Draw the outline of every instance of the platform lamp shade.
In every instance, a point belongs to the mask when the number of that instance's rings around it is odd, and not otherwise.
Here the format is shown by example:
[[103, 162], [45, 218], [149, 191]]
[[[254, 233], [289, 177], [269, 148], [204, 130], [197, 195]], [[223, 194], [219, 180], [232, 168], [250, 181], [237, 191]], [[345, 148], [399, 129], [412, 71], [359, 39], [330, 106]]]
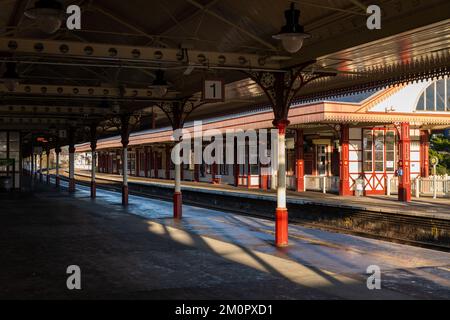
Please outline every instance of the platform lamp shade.
[[295, 4], [291, 3], [290, 9], [286, 10], [285, 13], [286, 25], [282, 27], [280, 32], [272, 37], [275, 39], [281, 40], [283, 46], [286, 51], [290, 53], [296, 53], [302, 48], [304, 40], [311, 37], [310, 34], [304, 33], [304, 27], [299, 24], [300, 10], [295, 9]]
[[19, 84], [19, 76], [16, 70], [16, 63], [11, 62], [7, 62], [6, 65], [6, 70], [3, 75], [0, 81], [2, 81], [7, 89], [12, 92], [16, 90], [16, 89]]
[[52, 34], [59, 30], [62, 24], [62, 19], [64, 16], [63, 5], [59, 1], [53, 0], [39, 0], [35, 2], [34, 7], [28, 9], [24, 12], [25, 16], [33, 20], [35, 20], [37, 25], [40, 30], [48, 34]]

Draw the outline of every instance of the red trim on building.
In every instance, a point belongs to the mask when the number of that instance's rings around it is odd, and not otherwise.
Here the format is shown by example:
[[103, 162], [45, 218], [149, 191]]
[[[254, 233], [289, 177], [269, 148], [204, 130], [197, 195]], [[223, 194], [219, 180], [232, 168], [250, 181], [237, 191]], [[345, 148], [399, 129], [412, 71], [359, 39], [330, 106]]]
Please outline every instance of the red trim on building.
[[303, 130], [299, 128], [296, 132], [296, 187], [296, 191], [299, 192], [303, 192], [305, 187], [304, 182], [304, 139]]
[[170, 179], [170, 148], [167, 144], [166, 147], [166, 159], [165, 173], [166, 179]]
[[139, 177], [140, 175], [140, 153], [138, 149], [136, 149], [135, 154], [135, 163], [136, 161], [135, 168], [135, 176]]
[[400, 157], [399, 162], [399, 169], [401, 169], [402, 173], [399, 177], [398, 196], [398, 201], [411, 202], [411, 192], [410, 169], [410, 126], [408, 122], [404, 122], [400, 124], [400, 130], [399, 153]]
[[421, 177], [425, 177], [425, 178], [429, 177], [429, 141], [430, 139], [428, 130], [421, 130], [420, 133], [420, 173]]
[[149, 160], [149, 147], [146, 146], [144, 149], [144, 175], [147, 179], [149, 175], [149, 173], [148, 175], [149, 167], [148, 168]]
[[339, 195], [344, 196], [348, 196], [353, 194], [350, 188], [349, 160], [349, 125], [344, 123], [341, 127], [341, 135], [340, 139], [341, 151], [339, 164], [340, 168], [340, 176], [339, 191]]

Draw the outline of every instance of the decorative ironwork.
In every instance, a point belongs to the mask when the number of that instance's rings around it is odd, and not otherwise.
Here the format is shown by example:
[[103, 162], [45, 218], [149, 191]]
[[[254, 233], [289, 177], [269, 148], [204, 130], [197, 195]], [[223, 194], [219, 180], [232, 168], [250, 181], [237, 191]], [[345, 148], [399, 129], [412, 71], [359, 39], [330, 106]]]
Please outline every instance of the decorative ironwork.
[[[435, 79], [439, 79], [450, 75], [450, 55], [436, 56], [431, 60], [419, 60], [382, 68], [375, 68], [369, 71], [364, 75], [350, 75], [340, 76], [339, 79], [342, 79], [342, 87], [338, 88], [321, 91], [319, 87], [326, 87], [330, 85], [326, 80], [316, 82], [312, 88], [312, 92], [298, 97], [292, 102], [299, 103], [310, 102], [326, 98], [332, 98], [344, 95], [348, 95], [375, 90], [379, 90], [400, 85], [405, 85], [420, 81], [429, 81]], [[359, 81], [361, 83], [353, 84], [344, 84], [348, 81], [349, 82]], [[315, 88], [319, 88], [318, 92]]]
[[282, 73], [278, 72], [270, 72], [264, 71], [260, 72], [254, 71], [246, 73], [262, 88], [268, 98], [274, 112], [276, 121], [283, 120], [287, 120], [289, 108], [293, 99], [298, 93], [300, 89], [309, 83], [320, 78], [332, 76], [334, 74], [317, 72], [305, 72], [305, 69], [317, 61], [313, 60], [299, 65]]
[[201, 102], [194, 101], [189, 98], [184, 99], [175, 101], [157, 103], [156, 106], [165, 114], [169, 121], [171, 125], [173, 130], [182, 129], [187, 119], [193, 111], [207, 103], [203, 101]]
[[332, 129], [333, 133], [334, 133], [334, 137], [341, 139], [341, 131], [342, 127], [341, 124], [325, 123], [325, 125]]

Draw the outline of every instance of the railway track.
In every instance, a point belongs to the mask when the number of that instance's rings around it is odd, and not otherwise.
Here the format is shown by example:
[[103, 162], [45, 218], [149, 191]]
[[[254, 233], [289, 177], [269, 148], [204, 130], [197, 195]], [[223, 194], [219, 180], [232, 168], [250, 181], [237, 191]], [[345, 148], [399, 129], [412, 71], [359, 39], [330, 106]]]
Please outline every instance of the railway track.
[[[339, 233], [347, 234], [403, 244], [450, 252], [450, 244], [433, 241], [420, 241], [399, 236], [394, 233], [387, 235], [376, 232], [366, 229], [357, 228], [356, 226], [346, 225], [345, 218], [343, 227], [341, 221], [336, 220], [334, 225], [317, 221], [313, 221], [291, 214], [289, 219], [290, 223], [312, 228]], [[425, 229], [436, 230], [450, 234], [450, 221], [437, 219], [433, 219], [396, 214], [381, 214], [378, 212], [358, 211], [358, 219], [366, 224], [389, 225], [401, 226], [406, 225], [414, 229], [421, 230]], [[259, 210], [254, 208], [251, 210], [227, 206], [221, 204], [210, 200], [204, 201], [200, 201], [187, 197], [183, 197], [183, 203], [200, 207], [270, 220], [274, 221], [274, 216], [263, 212], [272, 211], [267, 209], [267, 206], [262, 206], [265, 210]], [[132, 183], [129, 183], [129, 190], [130, 194], [172, 202], [173, 200], [170, 188], [159, 187], [160, 189], [168, 189], [161, 192], [155, 192], [154, 189], [158, 187], [141, 185]], [[115, 192], [121, 192], [121, 182], [102, 178], [96, 178], [96, 187]], [[77, 183], [89, 187], [90, 185], [90, 178], [79, 174], [75, 174]], [[61, 178], [67, 181], [67, 177], [61, 175]]]

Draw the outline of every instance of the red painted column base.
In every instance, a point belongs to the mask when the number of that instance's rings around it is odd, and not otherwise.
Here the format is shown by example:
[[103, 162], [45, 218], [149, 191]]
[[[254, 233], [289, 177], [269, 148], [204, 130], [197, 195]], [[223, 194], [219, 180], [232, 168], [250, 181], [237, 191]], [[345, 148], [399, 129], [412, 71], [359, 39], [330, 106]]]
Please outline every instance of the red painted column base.
[[195, 164], [194, 167], [194, 182], [199, 182], [199, 176], [200, 166], [197, 164]]
[[261, 189], [264, 190], [268, 190], [268, 176], [266, 175], [261, 175]]
[[74, 191], [75, 193], [75, 180], [73, 179], [69, 179], [69, 192], [73, 193]]
[[96, 183], [93, 181], [91, 181], [91, 198], [94, 198], [92, 199], [96, 198]]
[[296, 163], [296, 192], [304, 192], [304, 160], [297, 160]]
[[398, 200], [401, 201], [406, 202], [410, 202], [411, 200], [411, 187], [409, 186], [405, 187], [399, 187], [398, 194]]
[[175, 192], [174, 195], [173, 210], [174, 215], [174, 219], [181, 219], [182, 217], [182, 193], [180, 192]]
[[284, 247], [288, 246], [288, 212], [286, 208], [277, 208], [276, 210], [275, 221], [275, 243], [277, 247]]
[[122, 186], [122, 204], [123, 206], [127, 206], [128, 204], [128, 186]]
[[339, 185], [339, 195], [342, 196], [352, 196], [353, 194], [353, 193], [350, 188], [349, 184], [349, 180], [340, 180]]

